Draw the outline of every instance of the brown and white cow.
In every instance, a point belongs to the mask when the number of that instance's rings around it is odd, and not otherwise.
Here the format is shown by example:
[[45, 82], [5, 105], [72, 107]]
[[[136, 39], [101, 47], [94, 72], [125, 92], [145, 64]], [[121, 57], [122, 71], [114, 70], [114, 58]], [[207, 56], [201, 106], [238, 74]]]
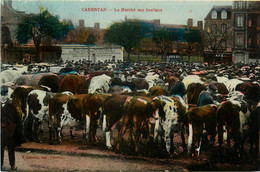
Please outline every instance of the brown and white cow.
[[123, 116], [124, 110], [124, 104], [126, 100], [129, 96], [125, 94], [114, 94], [106, 100], [104, 104], [104, 108], [103, 123], [102, 127], [104, 132], [105, 132], [106, 138], [106, 146], [110, 149], [112, 148], [111, 141], [110, 143], [111, 132], [116, 126], [120, 121], [121, 117]]
[[[53, 141], [56, 141], [61, 142], [62, 132], [63, 127], [67, 125], [72, 126], [76, 124], [76, 120], [81, 120], [81, 122], [83, 118], [80, 103], [74, 103], [74, 96], [65, 94], [58, 93], [54, 95], [53, 96], [53, 97], [49, 99], [48, 123], [49, 129], [50, 142], [52, 145]], [[76, 97], [77, 101], [81, 100], [84, 95], [81, 95]]]

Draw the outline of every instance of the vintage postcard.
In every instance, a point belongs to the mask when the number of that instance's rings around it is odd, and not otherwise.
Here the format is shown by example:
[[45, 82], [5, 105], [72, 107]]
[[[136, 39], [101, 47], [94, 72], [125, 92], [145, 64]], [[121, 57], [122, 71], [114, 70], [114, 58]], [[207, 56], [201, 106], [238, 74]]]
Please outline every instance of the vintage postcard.
[[1, 171], [177, 171], [241, 171], [260, 171], [259, 160], [260, 72], [260, 1], [169, 0], [134, 0], [103, 1], [91, 0], [1, 0], [1, 68], [0, 72], [1, 98]]

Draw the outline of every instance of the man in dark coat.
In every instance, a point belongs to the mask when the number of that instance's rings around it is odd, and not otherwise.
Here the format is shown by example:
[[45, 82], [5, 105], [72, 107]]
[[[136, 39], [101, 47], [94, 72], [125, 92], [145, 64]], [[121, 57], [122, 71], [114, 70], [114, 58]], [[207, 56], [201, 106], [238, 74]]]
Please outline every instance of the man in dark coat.
[[208, 86], [208, 90], [204, 91], [201, 92], [199, 96], [197, 105], [200, 107], [201, 106], [212, 104], [217, 104], [217, 103], [214, 99], [214, 98], [216, 95], [218, 91], [217, 87], [213, 84], [211, 82]]
[[16, 146], [20, 146], [21, 142], [20, 142], [19, 138], [21, 138], [18, 129], [17, 125], [20, 121], [19, 122], [18, 112], [17, 110], [11, 101], [6, 101], [5, 103], [1, 104], [1, 170], [3, 165], [4, 159], [4, 150], [6, 146], [8, 149], [9, 162], [12, 170], [16, 170], [15, 161], [15, 154], [14, 150]]

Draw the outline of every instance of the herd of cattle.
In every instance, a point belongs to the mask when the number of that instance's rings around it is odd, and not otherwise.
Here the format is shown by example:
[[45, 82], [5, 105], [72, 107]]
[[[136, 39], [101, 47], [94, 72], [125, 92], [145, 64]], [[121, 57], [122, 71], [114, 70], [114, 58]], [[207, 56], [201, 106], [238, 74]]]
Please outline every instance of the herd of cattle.
[[[12, 102], [18, 112], [23, 127], [23, 132], [27, 140], [40, 142], [39, 129], [42, 123], [48, 123], [50, 143], [62, 143], [62, 130], [66, 125], [71, 127], [71, 136], [73, 136], [73, 127], [79, 123], [84, 124], [83, 137], [86, 144], [90, 141], [96, 141], [96, 129], [101, 126], [105, 135], [107, 148], [114, 148], [120, 150], [121, 144], [125, 138], [124, 135], [128, 129], [130, 137], [129, 143], [135, 152], [138, 152], [138, 146], [141, 139], [146, 138], [153, 142], [160, 143], [170, 155], [174, 152], [174, 134], [181, 132], [183, 149], [188, 151], [192, 155], [199, 154], [201, 145], [206, 143], [212, 146], [216, 141], [219, 147], [225, 145], [230, 146], [230, 140], [234, 141], [233, 148], [236, 154], [242, 154], [245, 141], [250, 142], [250, 153], [258, 156], [259, 152], [260, 96], [260, 66], [256, 64], [248, 66], [240, 65], [222, 65], [208, 66], [201, 63], [185, 64], [181, 63], [141, 64], [135, 64], [125, 65], [121, 63], [77, 64], [70, 63], [64, 66], [46, 65], [31, 66], [19, 65], [10, 65], [2, 64], [1, 79], [1, 108], [4, 108], [6, 102]], [[116, 127], [119, 128], [118, 144], [111, 146], [111, 133]], [[188, 138], [186, 144], [185, 137]]]

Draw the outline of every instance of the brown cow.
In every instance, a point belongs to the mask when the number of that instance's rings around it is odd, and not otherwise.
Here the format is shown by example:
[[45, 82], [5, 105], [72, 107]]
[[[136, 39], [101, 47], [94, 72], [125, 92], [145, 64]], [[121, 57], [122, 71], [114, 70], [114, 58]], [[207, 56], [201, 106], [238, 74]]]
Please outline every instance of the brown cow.
[[187, 88], [186, 95], [187, 93], [187, 97], [188, 105], [191, 106], [197, 105], [199, 96], [200, 94], [203, 90], [207, 90], [207, 88], [204, 84], [198, 83], [191, 83]]
[[154, 86], [150, 88], [149, 91], [149, 95], [152, 97], [163, 95], [167, 95], [167, 92], [163, 87], [159, 86]]
[[233, 138], [235, 143], [234, 146], [234, 150], [236, 153], [239, 148], [240, 142], [240, 119], [239, 115], [240, 111], [240, 107], [238, 105], [234, 104], [230, 101], [226, 101], [221, 104], [217, 111], [217, 115], [218, 131], [218, 138], [219, 146], [222, 147], [223, 139], [226, 140], [228, 140], [228, 144], [230, 144], [230, 139]]
[[87, 84], [88, 78], [87, 76], [71, 75], [67, 75], [60, 81], [59, 88], [59, 92], [69, 91], [73, 93], [74, 94], [86, 94], [88, 91]]
[[154, 106], [152, 104], [152, 99], [148, 97], [140, 97], [136, 96], [138, 97], [128, 97], [125, 103], [124, 104], [124, 113], [122, 119], [122, 126], [119, 133], [119, 144], [117, 148], [121, 150], [121, 146], [123, 139], [125, 133], [127, 128], [131, 131], [129, 131], [130, 137], [130, 142], [131, 146], [133, 146], [135, 152], [139, 151], [138, 150], [138, 144], [140, 140], [141, 132], [144, 128], [147, 128], [150, 116], [152, 119], [153, 117], [153, 113], [155, 110]]
[[196, 150], [199, 156], [202, 139], [203, 134], [206, 133], [211, 142], [214, 142], [214, 140], [216, 133], [216, 118], [217, 106], [211, 105], [204, 105], [206, 106], [199, 107], [195, 107], [191, 108], [188, 112], [189, 135], [188, 138], [188, 152], [193, 154], [195, 152], [193, 152], [195, 147], [197, 148]]
[[114, 94], [106, 100], [104, 104], [104, 108], [103, 123], [103, 131], [105, 132], [106, 136], [106, 145], [110, 150], [112, 147], [110, 141], [111, 134], [111, 130], [113, 130], [117, 124], [118, 123], [119, 123], [122, 116], [124, 112], [124, 106], [123, 106], [128, 96], [129, 95], [119, 94]]
[[100, 119], [101, 115], [104, 110], [104, 103], [106, 100], [107, 99], [113, 95], [109, 94], [101, 94], [96, 93], [92, 94], [89, 94], [82, 99], [83, 107], [82, 112], [83, 114], [86, 118], [86, 142], [88, 142], [91, 138], [91, 140], [96, 141], [96, 132], [98, 125], [98, 120]]

